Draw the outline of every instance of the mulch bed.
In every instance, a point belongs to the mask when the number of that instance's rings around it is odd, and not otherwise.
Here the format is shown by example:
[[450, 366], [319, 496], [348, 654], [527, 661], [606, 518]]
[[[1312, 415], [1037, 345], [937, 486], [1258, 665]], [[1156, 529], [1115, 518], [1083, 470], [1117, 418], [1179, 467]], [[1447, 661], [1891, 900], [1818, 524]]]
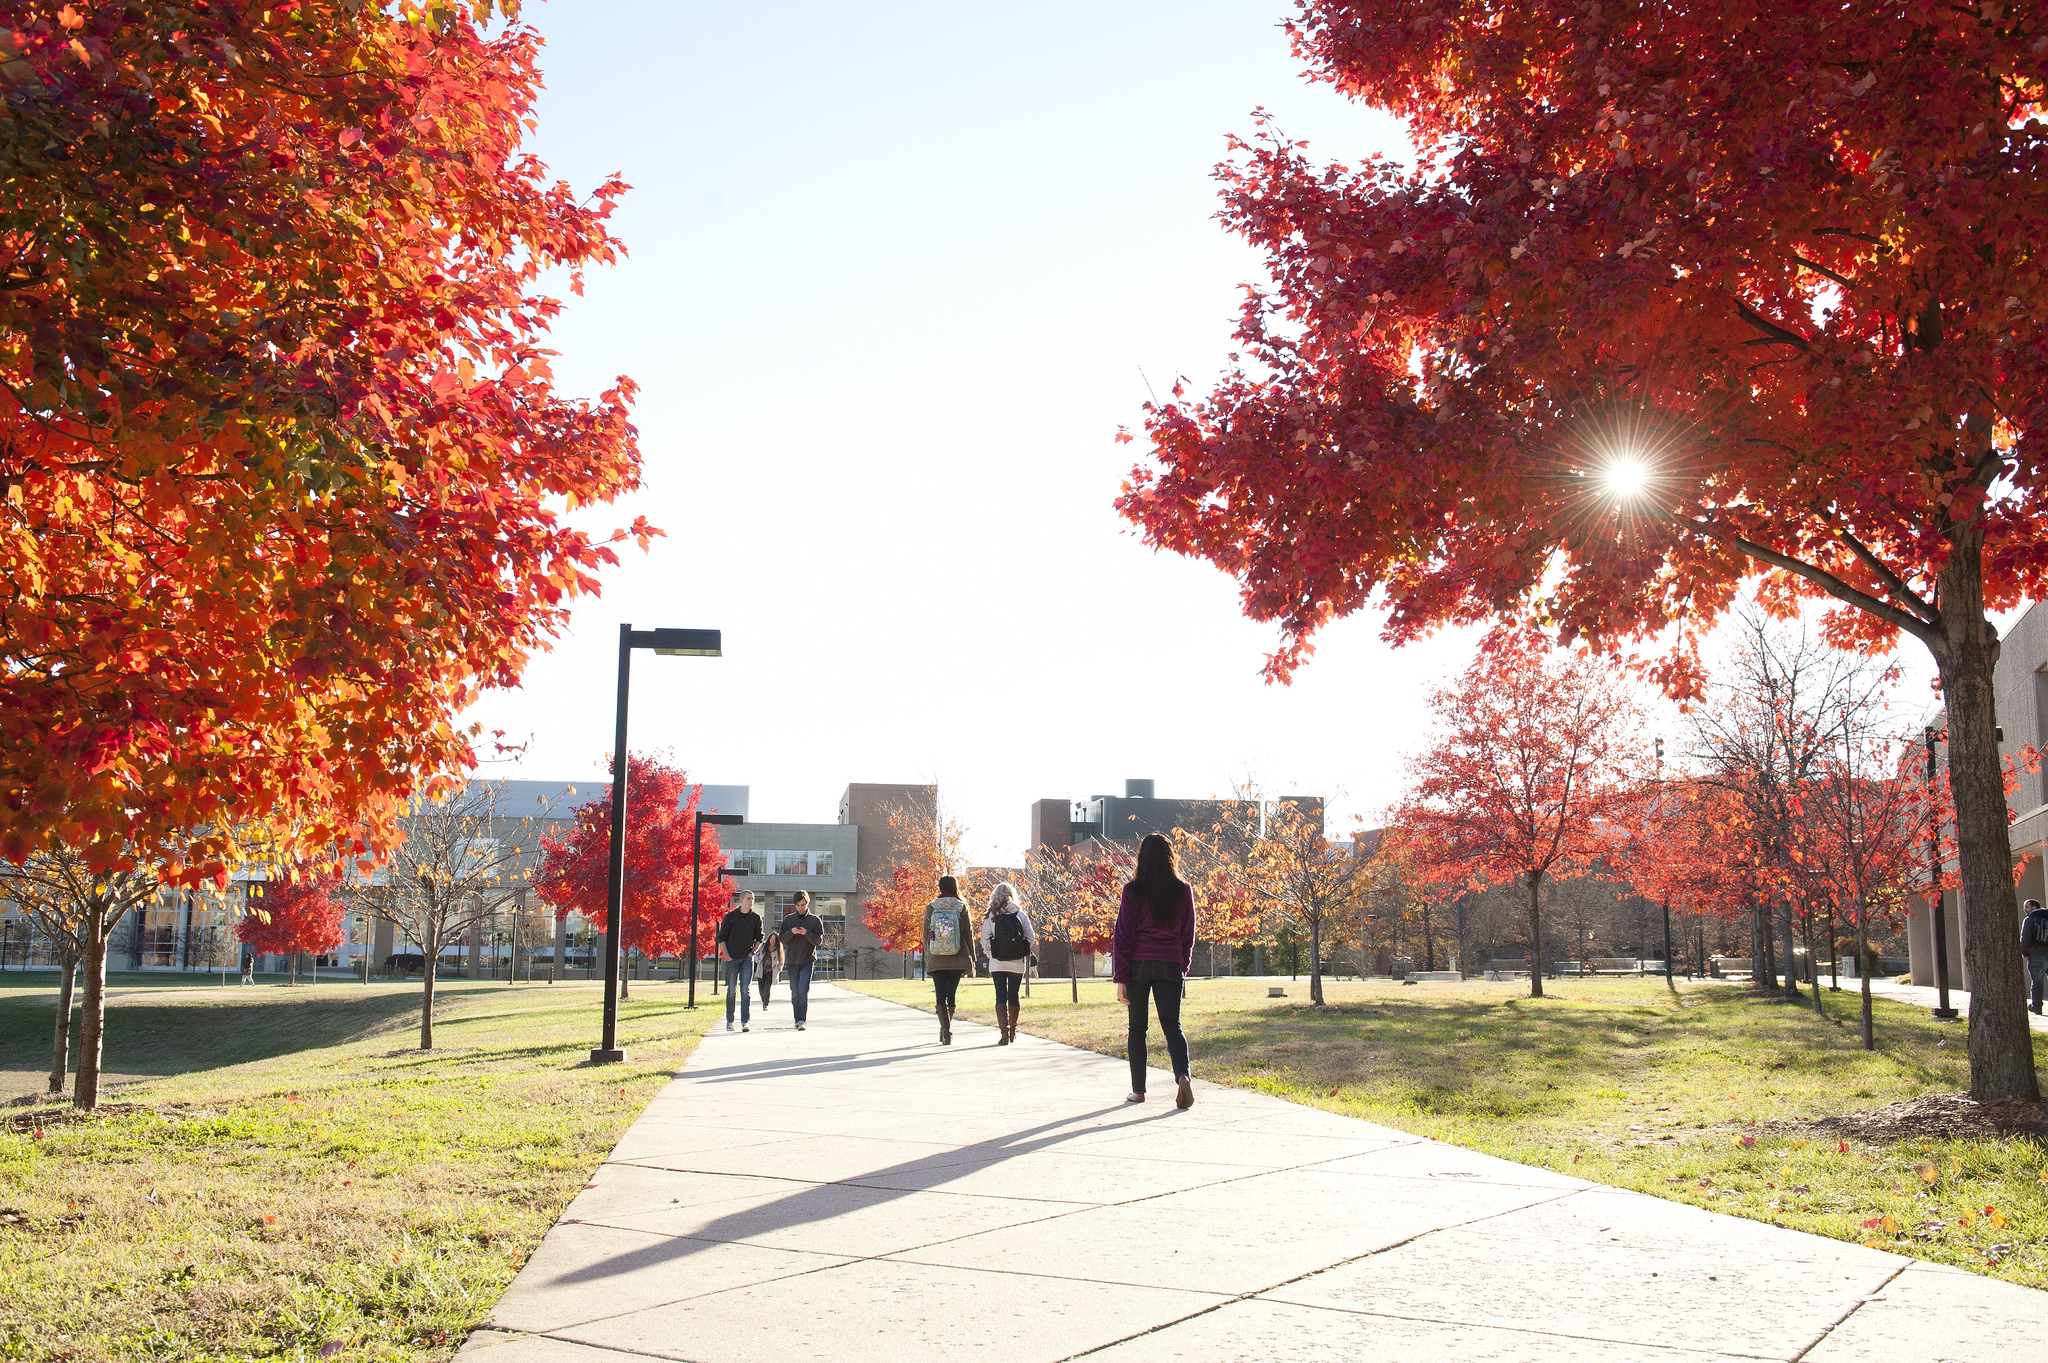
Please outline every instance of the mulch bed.
[[1908, 1100], [1869, 1112], [1847, 1114], [1802, 1121], [1773, 1120], [1765, 1125], [1775, 1131], [1824, 1133], [1876, 1142], [1887, 1142], [1926, 1138], [2026, 1138], [2048, 1142], [2048, 1104], [2006, 1100], [1979, 1102], [1962, 1093], [1942, 1093]]

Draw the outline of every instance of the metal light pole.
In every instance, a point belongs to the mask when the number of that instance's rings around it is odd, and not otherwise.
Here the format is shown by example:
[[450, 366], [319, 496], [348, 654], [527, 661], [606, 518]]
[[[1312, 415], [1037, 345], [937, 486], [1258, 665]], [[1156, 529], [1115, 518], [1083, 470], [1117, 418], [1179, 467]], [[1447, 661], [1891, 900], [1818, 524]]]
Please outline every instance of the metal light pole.
[[[697, 943], [699, 916], [699, 894], [701, 878], [701, 835], [704, 824], [723, 825], [739, 825], [744, 823], [744, 816], [699, 812], [694, 813], [692, 861], [692, 887], [690, 932], [686, 948], [689, 969], [687, 1009], [695, 1009], [695, 991], [700, 954]], [[721, 879], [734, 872], [728, 869], [720, 869]], [[746, 871], [737, 871], [743, 876]]]
[[[1662, 910], [1664, 946], [1664, 972], [1668, 989], [1675, 989], [1673, 973], [1671, 925], [1669, 897], [1668, 893], [1663, 897]], [[1664, 740], [1659, 736], [1655, 741], [1655, 754], [1658, 780], [1661, 792], [1661, 772], [1664, 759]]]
[[[1926, 772], [1930, 814], [1930, 895], [1938, 1004], [1932, 1015], [1936, 1020], [1951, 1021], [1958, 1019], [1958, 1011], [1950, 1006], [1945, 902], [1939, 883], [1942, 871], [1939, 837], [1940, 822], [1935, 810], [1934, 790], [1937, 773], [1936, 742], [1942, 736], [1931, 725], [1925, 729]], [[1869, 961], [1859, 962], [1860, 973], [1868, 973]]]
[[619, 630], [617, 689], [605, 946], [605, 983], [601, 1045], [589, 1053], [594, 1064], [625, 1061], [627, 1053], [617, 1045], [618, 986], [620, 978], [627, 780], [628, 707], [631, 653], [634, 648], [647, 648], [662, 656], [722, 657], [719, 630], [660, 629], [636, 631], [627, 623], [622, 623]]

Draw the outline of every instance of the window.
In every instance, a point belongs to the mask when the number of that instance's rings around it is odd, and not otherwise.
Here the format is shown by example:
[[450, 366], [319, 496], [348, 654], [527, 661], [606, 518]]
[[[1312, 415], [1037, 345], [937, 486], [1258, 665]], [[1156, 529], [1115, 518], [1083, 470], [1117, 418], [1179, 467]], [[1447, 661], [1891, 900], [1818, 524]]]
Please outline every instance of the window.
[[810, 853], [801, 851], [776, 851], [773, 855], [774, 873], [778, 875], [809, 875]]
[[161, 891], [143, 910], [137, 954], [138, 967], [169, 967], [178, 964], [179, 927], [184, 905], [184, 895], [177, 891]]
[[821, 876], [830, 875], [832, 871], [832, 851], [816, 851], [811, 854], [811, 874]]
[[765, 850], [753, 849], [736, 849], [731, 855], [730, 866], [735, 869], [744, 869], [752, 874], [761, 875], [769, 873], [771, 853]]

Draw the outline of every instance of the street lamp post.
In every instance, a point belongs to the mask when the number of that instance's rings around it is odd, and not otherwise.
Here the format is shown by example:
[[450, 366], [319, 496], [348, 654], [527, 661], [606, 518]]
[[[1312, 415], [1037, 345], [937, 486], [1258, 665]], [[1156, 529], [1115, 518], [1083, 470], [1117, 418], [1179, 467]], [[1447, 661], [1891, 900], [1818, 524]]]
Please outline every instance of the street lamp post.
[[[1662, 909], [1664, 947], [1664, 972], [1668, 989], [1675, 989], [1673, 974], [1671, 925], [1669, 896], [1667, 891], [1663, 898]], [[1664, 757], [1664, 740], [1658, 736], [1655, 740], [1655, 756], [1661, 793], [1661, 773]]]
[[[1939, 839], [1939, 819], [1935, 812], [1934, 790], [1937, 773], [1936, 743], [1940, 736], [1932, 726], [1925, 728], [1926, 771], [1930, 816], [1930, 895], [1938, 1004], [1932, 1015], [1936, 1020], [1951, 1021], [1958, 1019], [1958, 1011], [1950, 1006], [1948, 960], [1944, 897], [1940, 888], [1942, 868]], [[1869, 963], [1867, 959], [1859, 963], [1859, 973], [1868, 973]]]
[[718, 630], [662, 629], [635, 631], [629, 623], [621, 623], [619, 633], [617, 685], [605, 947], [605, 983], [601, 1046], [589, 1052], [592, 1063], [624, 1062], [627, 1053], [617, 1045], [618, 990], [620, 978], [627, 780], [628, 709], [631, 653], [634, 648], [648, 648], [660, 656], [721, 657], [721, 636]]
[[[699, 812], [694, 813], [693, 836], [692, 889], [690, 931], [686, 949], [689, 963], [689, 979], [686, 1009], [695, 1009], [695, 992], [700, 954], [697, 942], [701, 872], [701, 833], [704, 825], [739, 825], [745, 823], [744, 816]], [[746, 871], [723, 867], [719, 873], [721, 879], [734, 875], [746, 875]]]

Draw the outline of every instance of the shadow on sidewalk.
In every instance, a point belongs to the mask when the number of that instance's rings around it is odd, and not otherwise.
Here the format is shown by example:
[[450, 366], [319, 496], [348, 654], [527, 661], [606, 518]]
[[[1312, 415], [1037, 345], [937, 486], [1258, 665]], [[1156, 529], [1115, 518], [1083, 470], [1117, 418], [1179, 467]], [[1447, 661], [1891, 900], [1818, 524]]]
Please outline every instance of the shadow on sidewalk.
[[689, 1083], [725, 1083], [767, 1077], [799, 1076], [817, 1071], [873, 1068], [897, 1063], [918, 1053], [933, 1052], [930, 1046], [917, 1045], [826, 1056], [810, 1056], [781, 1061], [772, 1061], [688, 1070], [686, 1077]]
[[[1122, 1102], [1022, 1130], [1011, 1136], [964, 1146], [950, 1155], [933, 1155], [830, 1183], [814, 1184], [776, 1200], [718, 1218], [697, 1231], [581, 1268], [551, 1280], [558, 1283], [582, 1284], [682, 1260], [722, 1243], [744, 1242], [764, 1234], [803, 1227], [846, 1211], [846, 1188], [873, 1195], [867, 1206], [879, 1206], [939, 1183], [965, 1165], [987, 1166], [1050, 1148], [1081, 1133], [1075, 1129], [1040, 1135], [1077, 1122], [1129, 1109]], [[881, 1187], [870, 1180], [926, 1173], [930, 1179], [914, 1187]], [[1174, 1115], [1167, 1112], [1137, 1118], [1126, 1125], [1131, 1129]]]

